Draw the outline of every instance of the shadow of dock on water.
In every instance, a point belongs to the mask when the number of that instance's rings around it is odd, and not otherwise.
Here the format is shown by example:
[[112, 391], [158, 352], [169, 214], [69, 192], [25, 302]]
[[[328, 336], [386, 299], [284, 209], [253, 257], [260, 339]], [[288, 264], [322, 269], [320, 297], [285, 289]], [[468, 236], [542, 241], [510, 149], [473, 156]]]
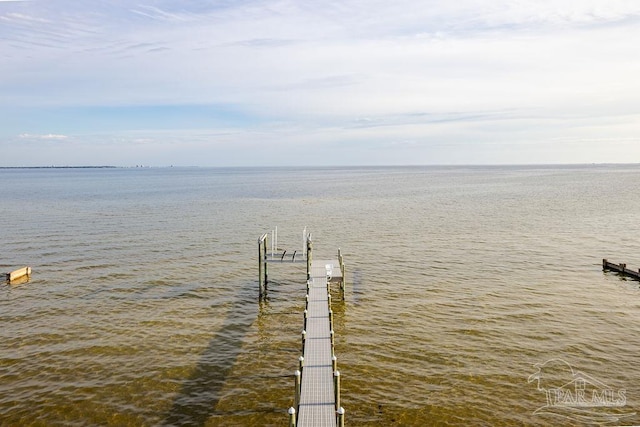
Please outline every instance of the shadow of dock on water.
[[185, 380], [180, 391], [174, 400], [173, 405], [162, 421], [160, 425], [171, 426], [203, 426], [214, 413], [217, 405], [221, 397], [221, 393], [227, 378], [241, 351], [243, 342], [258, 314], [256, 296], [248, 290], [257, 288], [257, 284], [250, 284], [242, 287], [240, 292], [235, 296], [227, 315], [219, 331], [211, 340], [190, 377]]

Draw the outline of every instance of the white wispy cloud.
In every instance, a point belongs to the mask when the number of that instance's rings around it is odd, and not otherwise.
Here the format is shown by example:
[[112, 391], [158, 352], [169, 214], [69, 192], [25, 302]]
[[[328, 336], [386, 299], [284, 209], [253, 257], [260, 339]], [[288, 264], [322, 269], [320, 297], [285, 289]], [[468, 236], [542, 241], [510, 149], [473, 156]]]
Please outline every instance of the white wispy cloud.
[[68, 136], [59, 134], [35, 134], [23, 133], [19, 135], [19, 138], [24, 139], [49, 140], [65, 140], [69, 137]]

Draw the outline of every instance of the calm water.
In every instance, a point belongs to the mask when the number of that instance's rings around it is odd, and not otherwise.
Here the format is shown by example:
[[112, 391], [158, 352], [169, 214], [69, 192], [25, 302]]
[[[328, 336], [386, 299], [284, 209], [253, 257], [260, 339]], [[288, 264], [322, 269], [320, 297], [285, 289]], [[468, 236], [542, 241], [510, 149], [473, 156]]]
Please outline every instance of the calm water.
[[[29, 264], [35, 271], [30, 283], [0, 286], [0, 425], [140, 425], [283, 426], [293, 399], [293, 373], [297, 365], [304, 293], [304, 266], [271, 266], [269, 301], [257, 302], [257, 237], [278, 225], [280, 246], [299, 251], [304, 226], [313, 232], [316, 256], [331, 256], [341, 247], [347, 264], [347, 301], [335, 304], [337, 347], [348, 426], [640, 424], [640, 283], [600, 271], [602, 257], [639, 268], [640, 166], [577, 166], [571, 167], [236, 169], [0, 169], [0, 273]], [[557, 390], [576, 393], [576, 379], [586, 393], [581, 405], [568, 406], [571, 394], [548, 405], [547, 396], [559, 396]], [[603, 399], [605, 389], [624, 400]]]

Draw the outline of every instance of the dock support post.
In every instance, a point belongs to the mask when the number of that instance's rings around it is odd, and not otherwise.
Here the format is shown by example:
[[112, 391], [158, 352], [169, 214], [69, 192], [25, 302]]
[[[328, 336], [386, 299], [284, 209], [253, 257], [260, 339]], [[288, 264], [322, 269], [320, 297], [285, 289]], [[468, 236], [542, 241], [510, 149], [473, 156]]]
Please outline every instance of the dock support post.
[[267, 242], [265, 238], [263, 245], [263, 255], [264, 275], [264, 287], [265, 297], [267, 291], [268, 281], [267, 260]]
[[341, 270], [341, 276], [342, 276], [340, 285], [342, 294], [342, 298], [344, 302], [345, 298], [345, 266], [344, 262], [341, 262], [340, 268]]
[[344, 408], [340, 407], [339, 408], [337, 411], [337, 426], [340, 427], [344, 427], [344, 418], [345, 412]]
[[295, 408], [299, 408], [301, 392], [301, 374], [300, 370], [296, 370], [294, 374], [295, 378]]
[[267, 279], [266, 260], [267, 253], [266, 246], [267, 234], [265, 233], [259, 238], [258, 243], [258, 251], [259, 273], [259, 299], [261, 300], [265, 297], [267, 284], [266, 286]]
[[288, 411], [289, 419], [289, 427], [296, 427], [296, 410], [292, 407], [290, 407]]
[[307, 229], [308, 228], [304, 227], [302, 235], [302, 250], [303, 256], [306, 256], [308, 254], [306, 253], [307, 247]]
[[307, 269], [307, 281], [311, 278], [310, 274], [311, 270], [312, 254], [312, 246], [311, 235], [309, 234], [306, 239]]
[[343, 302], [345, 299], [345, 267], [342, 254], [341, 255], [341, 250], [339, 247], [338, 252], [338, 258], [341, 274], [340, 288], [342, 295]]
[[304, 362], [304, 356], [300, 356], [299, 359], [299, 371], [302, 372], [303, 372]]
[[258, 254], [259, 274], [259, 300], [262, 300], [263, 295], [262, 278], [262, 269], [261, 248], [261, 242], [262, 236], [258, 241]]
[[340, 408], [340, 373], [341, 372], [337, 371], [334, 374], [334, 387], [335, 401], [335, 405], [336, 409]]

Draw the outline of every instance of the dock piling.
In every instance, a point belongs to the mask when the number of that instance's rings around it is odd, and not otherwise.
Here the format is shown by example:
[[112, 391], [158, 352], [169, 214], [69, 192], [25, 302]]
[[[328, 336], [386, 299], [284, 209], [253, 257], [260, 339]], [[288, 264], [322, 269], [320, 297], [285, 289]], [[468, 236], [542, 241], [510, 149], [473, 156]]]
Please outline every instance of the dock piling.
[[296, 370], [294, 374], [295, 380], [295, 408], [299, 407], [300, 400], [301, 384], [301, 372], [300, 370]]
[[259, 273], [259, 300], [266, 298], [267, 284], [267, 275], [268, 277], [267, 268], [267, 238], [268, 234], [265, 233], [259, 238], [258, 243], [258, 251]]
[[345, 416], [345, 412], [344, 408], [340, 407], [339, 408], [337, 411], [337, 426], [340, 427], [344, 427], [344, 425], [345, 419], [344, 421]]
[[306, 249], [307, 251], [307, 240], [308, 238], [307, 233], [307, 229], [305, 226], [302, 233], [302, 248], [303, 256], [306, 256], [307, 254]]
[[307, 270], [307, 279], [308, 281], [311, 277], [311, 273], [312, 253], [312, 245], [311, 234], [309, 233], [306, 238], [306, 248]]
[[336, 409], [340, 408], [340, 372], [335, 370], [334, 375], [334, 385], [335, 403]]
[[295, 408], [291, 407], [290, 407], [288, 411], [289, 419], [289, 427], [296, 427], [296, 412]]
[[340, 248], [338, 248], [338, 259], [339, 267], [341, 272], [340, 287], [341, 292], [343, 301], [345, 300], [345, 266], [342, 254]]

